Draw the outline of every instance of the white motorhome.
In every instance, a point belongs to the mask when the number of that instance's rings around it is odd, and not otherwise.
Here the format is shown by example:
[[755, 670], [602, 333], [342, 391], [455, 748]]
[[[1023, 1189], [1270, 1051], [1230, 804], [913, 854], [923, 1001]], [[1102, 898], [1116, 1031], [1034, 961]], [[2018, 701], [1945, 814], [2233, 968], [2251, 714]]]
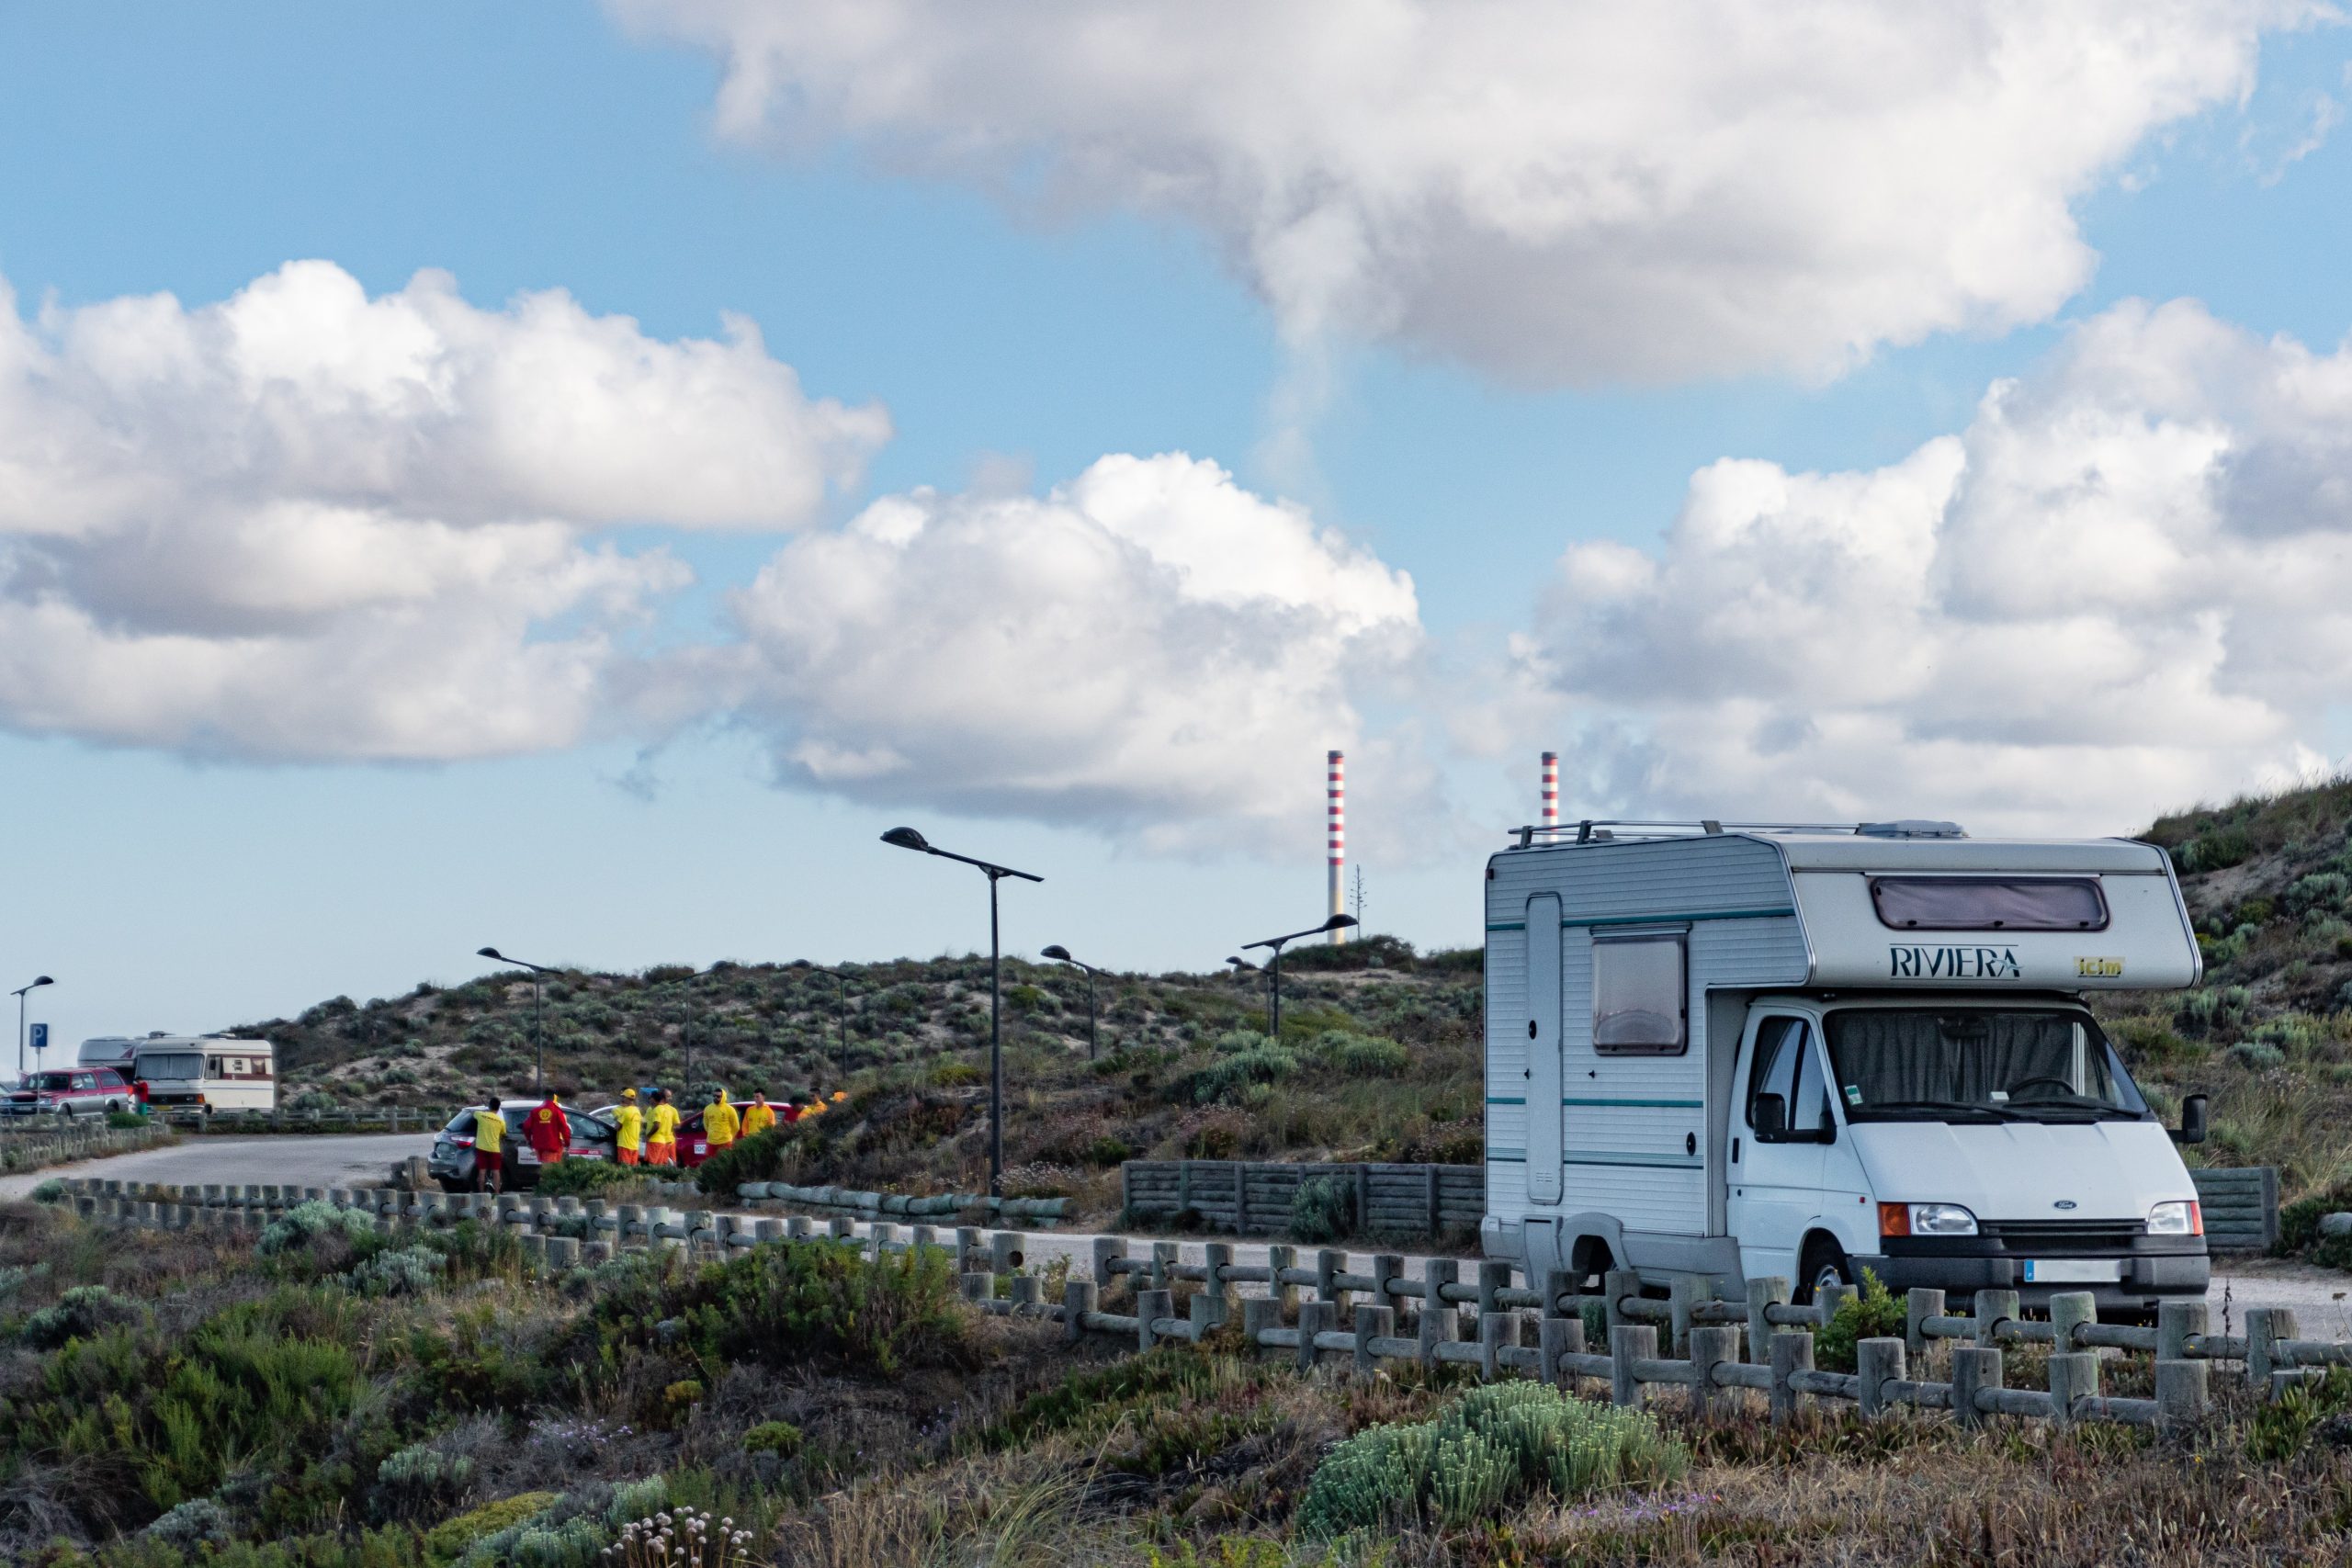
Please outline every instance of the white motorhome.
[[160, 1107], [198, 1107], [208, 1111], [274, 1110], [277, 1102], [273, 1045], [266, 1040], [210, 1036], [184, 1037], [154, 1033], [135, 1041], [130, 1077], [145, 1085], [147, 1102]]
[[1736, 1296], [1747, 1277], [1788, 1276], [1800, 1300], [1870, 1269], [1891, 1288], [2014, 1289], [2038, 1305], [2054, 1290], [2092, 1289], [2104, 1309], [2144, 1311], [2165, 1297], [2202, 1295], [2211, 1274], [2196, 1190], [2173, 1145], [2203, 1138], [2204, 1101], [2190, 1096], [2177, 1132], [2160, 1125], [2082, 1000], [2087, 991], [2188, 987], [2202, 973], [2194, 934], [2166, 854], [2143, 842], [1972, 840], [1950, 823], [1907, 821], [1854, 826], [1586, 823], [1522, 831], [1486, 869], [1487, 1253], [1530, 1270], [1634, 1269], [1652, 1284], [1697, 1274]]

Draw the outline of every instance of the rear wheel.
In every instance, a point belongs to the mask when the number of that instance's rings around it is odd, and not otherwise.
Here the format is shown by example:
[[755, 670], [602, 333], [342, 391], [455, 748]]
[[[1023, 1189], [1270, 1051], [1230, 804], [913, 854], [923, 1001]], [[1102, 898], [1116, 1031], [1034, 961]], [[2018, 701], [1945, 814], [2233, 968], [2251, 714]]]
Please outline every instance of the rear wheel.
[[1851, 1286], [1852, 1269], [1843, 1250], [1833, 1239], [1816, 1235], [1809, 1240], [1804, 1251], [1794, 1292], [1796, 1304], [1811, 1304], [1823, 1286]]

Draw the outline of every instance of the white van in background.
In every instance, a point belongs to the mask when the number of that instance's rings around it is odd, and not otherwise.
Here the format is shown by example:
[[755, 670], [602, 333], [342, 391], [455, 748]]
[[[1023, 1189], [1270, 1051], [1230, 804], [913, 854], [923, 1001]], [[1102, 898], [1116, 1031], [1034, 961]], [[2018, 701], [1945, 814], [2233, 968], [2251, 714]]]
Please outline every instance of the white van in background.
[[[269, 1041], [214, 1036], [173, 1036], [156, 1033], [134, 1041], [129, 1076], [144, 1086], [147, 1103], [160, 1107], [196, 1107], [209, 1111], [272, 1111], [277, 1107], [274, 1048]], [[100, 1042], [85, 1043], [85, 1054]]]
[[1908, 821], [1838, 827], [1591, 822], [1532, 830], [1487, 865], [1487, 1252], [1530, 1271], [1634, 1269], [1654, 1284], [1701, 1275], [1736, 1297], [1745, 1278], [1790, 1277], [1799, 1300], [1869, 1269], [1891, 1288], [2015, 1289], [2033, 1306], [2059, 1290], [2091, 1290], [2103, 1311], [2147, 1312], [2165, 1298], [2201, 1298], [2211, 1272], [2197, 1191], [2174, 1145], [2203, 1139], [2203, 1098], [2188, 1097], [2177, 1131], [2160, 1123], [2085, 1004], [2084, 992], [2185, 988], [2199, 978], [2200, 957], [2167, 856], [2143, 842], [1972, 840], [1951, 824]]

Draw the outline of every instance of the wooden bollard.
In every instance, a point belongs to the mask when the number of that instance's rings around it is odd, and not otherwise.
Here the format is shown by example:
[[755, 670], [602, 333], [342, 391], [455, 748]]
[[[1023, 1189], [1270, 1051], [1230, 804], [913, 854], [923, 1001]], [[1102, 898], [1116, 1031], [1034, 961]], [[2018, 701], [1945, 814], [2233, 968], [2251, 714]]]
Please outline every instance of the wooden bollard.
[[992, 1234], [989, 1239], [990, 1271], [1001, 1275], [1014, 1274], [1023, 1268], [1025, 1259], [1025, 1237], [1019, 1233], [1001, 1231]]
[[1254, 1355], [1262, 1348], [1261, 1334], [1270, 1329], [1281, 1327], [1283, 1319], [1282, 1304], [1278, 1300], [1269, 1297], [1250, 1297], [1241, 1300], [1243, 1335]]
[[1818, 1324], [1825, 1325], [1831, 1322], [1845, 1303], [1854, 1299], [1857, 1293], [1852, 1286], [1841, 1284], [1824, 1284], [1816, 1287], [1815, 1304]]
[[1979, 1347], [1995, 1348], [1998, 1346], [2000, 1327], [2018, 1319], [2019, 1311], [2019, 1296], [2017, 1291], [1985, 1289], [1974, 1292], [1973, 1305], [1975, 1342]]
[[1424, 1275], [1425, 1296], [1418, 1324], [1418, 1340], [1423, 1371], [1433, 1375], [1442, 1363], [1438, 1347], [1457, 1339], [1460, 1318], [1455, 1306], [1442, 1298], [1441, 1287], [1456, 1282], [1459, 1264], [1453, 1259], [1431, 1258], [1425, 1261]]
[[962, 1295], [967, 1301], [982, 1302], [990, 1299], [993, 1293], [994, 1276], [976, 1270], [964, 1273], [959, 1278]]
[[2298, 1329], [2294, 1310], [2279, 1307], [2251, 1308], [2245, 1313], [2247, 1354], [2245, 1365], [2248, 1385], [2260, 1393], [2269, 1390], [2272, 1373], [2289, 1364], [2277, 1353], [2278, 1342], [2294, 1337]]
[[1316, 1339], [1318, 1334], [1334, 1330], [1337, 1326], [1338, 1310], [1335, 1303], [1322, 1301], [1302, 1302], [1298, 1310], [1300, 1339], [1297, 1348], [1297, 1368], [1302, 1372], [1311, 1371], [1316, 1366], [1318, 1353]]
[[1692, 1406], [1713, 1419], [1725, 1419], [1737, 1413], [1740, 1390], [1718, 1384], [1715, 1380], [1716, 1366], [1738, 1361], [1740, 1330], [1733, 1325], [1694, 1325], [1690, 1332], [1688, 1355], [1692, 1364]]
[[1154, 1325], [1157, 1320], [1172, 1316], [1172, 1297], [1170, 1292], [1163, 1290], [1149, 1290], [1137, 1293], [1138, 1347], [1142, 1349], [1150, 1349], [1155, 1342], [1156, 1333]]
[[2053, 1352], [2064, 1353], [2086, 1348], [2078, 1344], [2075, 1333], [2081, 1325], [2097, 1323], [2096, 1295], [2088, 1292], [2064, 1292], [2052, 1293], [2049, 1304]]
[[2187, 1347], [2189, 1337], [2204, 1336], [2208, 1332], [2209, 1311], [2207, 1303], [2201, 1300], [2161, 1302], [2157, 1309], [2157, 1334], [2156, 1359], [2159, 1362], [2188, 1359]]
[[1172, 1241], [1157, 1241], [1152, 1244], [1149, 1274], [1150, 1288], [1158, 1290], [1171, 1290], [1173, 1278], [1172, 1271], [1180, 1262], [1180, 1245]]
[[1860, 1338], [1856, 1345], [1858, 1409], [1868, 1419], [1882, 1415], [1885, 1407], [1884, 1386], [1887, 1382], [1905, 1380], [1906, 1356], [1905, 1341], [1889, 1336]]
[[1369, 1377], [1377, 1370], [1378, 1359], [1374, 1351], [1372, 1342], [1376, 1338], [1391, 1337], [1393, 1329], [1394, 1309], [1363, 1303], [1356, 1306], [1354, 1315], [1355, 1344], [1352, 1368], [1359, 1377]]
[[1093, 1280], [1071, 1279], [1065, 1282], [1063, 1326], [1065, 1345], [1077, 1345], [1086, 1333], [1085, 1318], [1098, 1310], [1099, 1288]]
[[1404, 1260], [1400, 1254], [1379, 1253], [1372, 1256], [1369, 1274], [1373, 1286], [1370, 1295], [1374, 1304], [1387, 1307], [1401, 1314], [1401, 1300], [1393, 1286], [1403, 1275]]
[[1672, 1354], [1678, 1357], [1686, 1355], [1689, 1348], [1689, 1336], [1693, 1325], [1695, 1307], [1711, 1291], [1711, 1281], [1694, 1274], [1677, 1274], [1669, 1283], [1669, 1304]]
[[[787, 1240], [805, 1241], [812, 1239], [814, 1233], [814, 1224], [810, 1216], [795, 1214], [786, 1217], [786, 1226]], [[957, 1273], [964, 1270], [959, 1267]]]
[[1763, 1276], [1747, 1280], [1747, 1351], [1750, 1363], [1770, 1365], [1772, 1340], [1777, 1331], [1769, 1315], [1770, 1307], [1788, 1305], [1792, 1300], [1790, 1282], [1785, 1277]]
[[1798, 1414], [1804, 1397], [1792, 1382], [1795, 1374], [1814, 1370], [1814, 1345], [1811, 1334], [1799, 1332], [1775, 1333], [1770, 1341], [1771, 1379], [1769, 1387], [1769, 1405], [1770, 1419], [1775, 1426], [1786, 1426]]
[[582, 1245], [577, 1238], [558, 1235], [547, 1237], [545, 1243], [548, 1266], [552, 1272], [565, 1272], [579, 1263]]
[[1521, 1318], [1517, 1311], [1498, 1308], [1479, 1317], [1480, 1375], [1483, 1381], [1493, 1382], [1507, 1374], [1499, 1354], [1505, 1347], [1517, 1348], [1521, 1338]]
[[958, 1273], [972, 1271], [983, 1267], [982, 1259], [986, 1246], [985, 1234], [979, 1227], [966, 1225], [956, 1228], [956, 1266]]
[[1510, 1288], [1513, 1273], [1512, 1266], [1506, 1262], [1487, 1260], [1479, 1263], [1477, 1283], [1478, 1293], [1477, 1309], [1482, 1317], [1499, 1310], [1498, 1292]]
[[1544, 1382], [1569, 1393], [1575, 1392], [1576, 1375], [1566, 1359], [1568, 1355], [1584, 1353], [1584, 1326], [1581, 1317], [1549, 1315], [1539, 1321], [1539, 1377]]
[[1316, 1254], [1317, 1295], [1320, 1302], [1336, 1304], [1340, 1302], [1344, 1294], [1337, 1283], [1337, 1276], [1345, 1272], [1346, 1254], [1337, 1249], [1322, 1248]]
[[2099, 1358], [2092, 1350], [2053, 1353], [2049, 1359], [2049, 1375], [2052, 1421], [2064, 1425], [2076, 1420], [2077, 1402], [2098, 1395]]
[[829, 1222], [828, 1234], [833, 1240], [853, 1240], [855, 1235], [854, 1223], [847, 1216], [835, 1216]]
[[1037, 1316], [1042, 1307], [1042, 1280], [1037, 1275], [1024, 1275], [1012, 1276], [1010, 1282], [1010, 1294], [1013, 1314], [1017, 1316]]
[[1939, 1289], [1914, 1287], [1906, 1292], [1906, 1314], [1905, 1342], [1907, 1353], [1913, 1357], [1925, 1357], [1930, 1343], [1924, 1325], [1928, 1318], [1945, 1315], [1946, 1292]]
[[2158, 1410], [2159, 1431], [2170, 1436], [2178, 1436], [2202, 1425], [2208, 1414], [2210, 1364], [2202, 1359], [2158, 1359], [2155, 1364], [2154, 1393]]
[[1630, 1325], [1632, 1321], [1623, 1314], [1623, 1301], [1640, 1297], [1642, 1291], [1640, 1277], [1637, 1272], [1628, 1269], [1611, 1269], [1604, 1274], [1604, 1305], [1607, 1326], [1612, 1335], [1619, 1326]]
[[1204, 1245], [1204, 1280], [1199, 1299], [1209, 1301], [1208, 1327], [1223, 1325], [1229, 1314], [1228, 1299], [1233, 1289], [1226, 1275], [1233, 1266], [1233, 1249], [1230, 1243], [1210, 1242]]
[[1114, 1266], [1126, 1259], [1127, 1247], [1125, 1238], [1117, 1236], [1096, 1236], [1092, 1243], [1092, 1278], [1100, 1290], [1108, 1290], [1116, 1283], [1120, 1271]]
[[1955, 1346], [1951, 1359], [1952, 1414], [1956, 1422], [1964, 1427], [1983, 1426], [1987, 1415], [1978, 1401], [1981, 1390], [1999, 1391], [2003, 1382], [2003, 1353], [1999, 1348], [1973, 1345]]
[[1655, 1325], [1622, 1324], [1611, 1329], [1611, 1402], [1617, 1405], [1638, 1408], [1645, 1402], [1642, 1383], [1634, 1377], [1633, 1361], [1657, 1359], [1657, 1337]]
[[1286, 1318], [1295, 1314], [1299, 1300], [1297, 1283], [1282, 1279], [1283, 1273], [1297, 1269], [1297, 1247], [1287, 1245], [1273, 1245], [1267, 1248], [1270, 1275], [1269, 1294], [1280, 1306], [1282, 1315]]

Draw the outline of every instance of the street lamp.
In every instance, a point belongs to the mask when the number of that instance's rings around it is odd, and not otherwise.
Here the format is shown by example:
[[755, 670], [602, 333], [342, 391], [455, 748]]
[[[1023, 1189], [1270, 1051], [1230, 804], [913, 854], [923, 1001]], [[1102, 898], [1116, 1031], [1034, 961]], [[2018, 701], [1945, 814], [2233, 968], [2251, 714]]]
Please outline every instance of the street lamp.
[[1244, 944], [1244, 950], [1261, 947], [1272, 949], [1272, 955], [1268, 967], [1270, 976], [1272, 1037], [1279, 1042], [1281, 1022], [1281, 995], [1280, 991], [1282, 951], [1286, 943], [1303, 937], [1338, 931], [1356, 926], [1358, 922], [1352, 916], [1335, 913], [1317, 927], [1282, 936]]
[[844, 1079], [848, 1074], [846, 1023], [846, 976], [838, 971], [816, 964], [805, 959], [795, 961], [794, 967], [830, 976], [837, 981], [837, 1020], [839, 1034], [839, 1070]]
[[1001, 944], [997, 884], [1007, 876], [1042, 883], [1041, 876], [938, 849], [911, 826], [892, 829], [880, 837], [886, 843], [971, 865], [982, 872], [989, 881], [991, 932], [991, 989], [989, 1195], [1001, 1196], [1002, 1156], [1002, 1089]]
[[19, 1002], [19, 1032], [18, 1072], [20, 1079], [25, 1072], [26, 1028], [26, 999], [29, 990], [55, 984], [53, 978], [43, 974], [23, 987], [15, 990], [13, 994]]
[[1101, 971], [1097, 967], [1075, 959], [1063, 945], [1056, 944], [1043, 948], [1041, 956], [1073, 965], [1084, 971], [1089, 982], [1090, 1032], [1089, 1061], [1095, 1061], [1099, 1043], [1099, 1017], [1097, 1010], [1096, 979]]
[[563, 973], [560, 969], [533, 964], [504, 955], [493, 947], [486, 946], [478, 950], [478, 955], [532, 971], [534, 992], [535, 1093], [544, 1094], [544, 1055], [541, 975]]

